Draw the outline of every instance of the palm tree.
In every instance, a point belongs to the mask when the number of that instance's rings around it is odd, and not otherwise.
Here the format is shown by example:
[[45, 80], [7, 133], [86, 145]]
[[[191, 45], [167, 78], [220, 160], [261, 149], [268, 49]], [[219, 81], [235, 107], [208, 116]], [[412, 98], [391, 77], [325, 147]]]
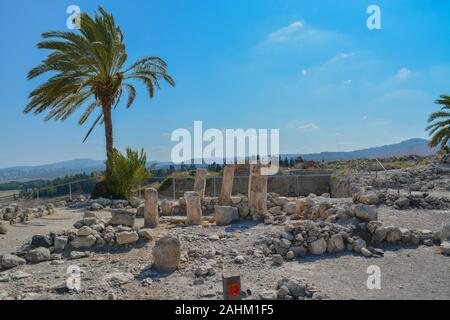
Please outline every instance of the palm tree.
[[[429, 125], [426, 129], [429, 133], [432, 138], [430, 142], [430, 147], [435, 147], [440, 144], [442, 149], [448, 148], [450, 137], [450, 96], [445, 95], [441, 95], [439, 99], [434, 102], [442, 106], [441, 110], [431, 114], [428, 120]], [[441, 121], [434, 121], [439, 119]]]
[[64, 32], [52, 31], [41, 34], [44, 40], [36, 46], [41, 49], [48, 49], [52, 51], [40, 65], [29, 71], [27, 79], [32, 79], [47, 73], [53, 73], [47, 80], [29, 94], [30, 101], [24, 110], [24, 114], [32, 111], [37, 114], [47, 111], [46, 121], [51, 119], [64, 121], [82, 106], [86, 107], [78, 122], [82, 126], [94, 111], [99, 110], [98, 115], [84, 138], [84, 142], [98, 123], [104, 123], [106, 143], [106, 177], [110, 176], [112, 168], [113, 144], [112, 109], [116, 109], [121, 99], [123, 93], [127, 94], [126, 109], [132, 105], [136, 96], [136, 88], [132, 81], [136, 79], [145, 85], [152, 99], [156, 89], [160, 89], [160, 82], [165, 81], [171, 86], [175, 86], [175, 82], [167, 71], [167, 65], [162, 59], [152, 56], [145, 57], [126, 67], [127, 57], [122, 31], [115, 23], [113, 16], [100, 7], [94, 18], [85, 13], [81, 13], [79, 32]]

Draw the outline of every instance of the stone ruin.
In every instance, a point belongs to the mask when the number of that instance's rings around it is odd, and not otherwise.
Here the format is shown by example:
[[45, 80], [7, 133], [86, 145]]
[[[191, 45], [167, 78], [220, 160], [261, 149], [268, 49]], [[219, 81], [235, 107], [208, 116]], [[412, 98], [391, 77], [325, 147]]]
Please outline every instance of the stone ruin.
[[[261, 164], [250, 165], [250, 175], [248, 187], [248, 195], [232, 195], [234, 176], [236, 165], [225, 165], [220, 196], [215, 198], [205, 196], [206, 170], [198, 169], [193, 190], [185, 192], [184, 197], [177, 201], [163, 200], [159, 202], [157, 190], [152, 188], [146, 189], [144, 194], [145, 200], [143, 204], [138, 201], [130, 201], [101, 199], [91, 203], [90, 210], [99, 210], [111, 205], [111, 219], [106, 221], [98, 218], [93, 211], [87, 211], [83, 219], [74, 224], [74, 228], [55, 234], [34, 236], [29, 247], [12, 255], [4, 255], [0, 257], [0, 267], [5, 269], [28, 263], [34, 263], [51, 260], [55, 264], [66, 255], [70, 259], [80, 258], [90, 254], [82, 250], [112, 246], [132, 245], [138, 242], [157, 240], [153, 249], [154, 269], [163, 272], [173, 272], [180, 264], [181, 244], [178, 238], [155, 236], [163, 217], [165, 222], [171, 222], [172, 215], [186, 213], [185, 219], [175, 219], [173, 223], [184, 223], [188, 225], [200, 225], [204, 223], [212, 223], [223, 226], [242, 220], [249, 219], [270, 224], [284, 225], [284, 231], [266, 236], [261, 242], [264, 248], [264, 254], [271, 257], [275, 265], [308, 255], [319, 255], [346, 252], [353, 252], [368, 257], [382, 256], [384, 251], [376, 247], [382, 243], [439, 245], [440, 253], [450, 255], [450, 225], [446, 225], [436, 233], [428, 230], [414, 230], [383, 225], [378, 220], [376, 205], [380, 200], [379, 196], [373, 192], [355, 195], [353, 199], [342, 201], [332, 198], [327, 194], [290, 198], [267, 192], [268, 177], [261, 174]], [[14, 220], [29, 216], [29, 211], [21, 211], [12, 207], [2, 211], [2, 216]], [[136, 215], [144, 215], [144, 228], [140, 229], [135, 226]], [[50, 206], [41, 210], [31, 211], [32, 214], [50, 214], [54, 208]], [[202, 214], [205, 212], [213, 212], [212, 216]]]

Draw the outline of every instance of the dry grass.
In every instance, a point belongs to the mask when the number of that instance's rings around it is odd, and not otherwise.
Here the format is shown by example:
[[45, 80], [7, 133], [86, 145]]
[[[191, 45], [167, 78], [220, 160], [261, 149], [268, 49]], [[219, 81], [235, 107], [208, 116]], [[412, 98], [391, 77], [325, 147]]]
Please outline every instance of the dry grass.
[[0, 197], [4, 197], [13, 195], [14, 194], [18, 194], [19, 192], [19, 190], [7, 190], [5, 191], [0, 191]]

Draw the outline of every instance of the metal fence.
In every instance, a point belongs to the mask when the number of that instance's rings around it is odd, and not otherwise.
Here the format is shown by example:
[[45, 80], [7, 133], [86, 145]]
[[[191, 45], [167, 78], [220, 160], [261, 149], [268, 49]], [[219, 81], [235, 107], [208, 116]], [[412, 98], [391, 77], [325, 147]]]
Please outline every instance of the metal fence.
[[0, 203], [5, 203], [23, 200], [41, 200], [60, 197], [68, 197], [69, 200], [73, 200], [74, 195], [85, 194], [90, 194], [92, 191], [97, 181], [97, 177], [93, 177], [91, 178], [83, 179], [81, 180], [71, 181], [67, 183], [54, 185], [49, 185], [45, 187], [37, 188], [30, 188], [18, 190], [11, 195], [0, 197]]
[[[331, 174], [323, 172], [315, 175], [311, 173], [298, 175], [288, 174], [290, 175], [276, 175], [268, 177], [268, 192], [274, 192], [284, 196], [289, 196], [294, 197], [306, 195], [310, 193], [321, 194], [331, 192]], [[165, 182], [168, 186], [160, 190], [159, 195], [174, 199], [177, 199], [184, 196], [185, 191], [193, 190], [194, 177], [169, 177], [170, 182]], [[213, 197], [219, 196], [222, 184], [222, 176], [207, 177], [205, 195]], [[244, 176], [235, 176], [233, 184], [233, 194], [248, 194], [249, 175]]]
[[[317, 173], [309, 172], [305, 174], [300, 174], [276, 175], [268, 177], [268, 191], [277, 193], [284, 196], [299, 196], [311, 193], [321, 194], [326, 192], [330, 192], [331, 178], [331, 174], [327, 172], [323, 172]], [[99, 179], [95, 177], [61, 184], [48, 186], [43, 188], [25, 189], [11, 195], [0, 197], [0, 203], [5, 203], [23, 200], [45, 200], [53, 198], [65, 197], [71, 200], [77, 195], [83, 194], [89, 197]], [[183, 197], [185, 191], [193, 190], [194, 177], [191, 176], [187, 177], [151, 177], [135, 188], [133, 193], [135, 197], [143, 198], [143, 189], [149, 185], [167, 183], [167, 187], [161, 188], [159, 192], [161, 197], [176, 199]], [[211, 176], [206, 178], [206, 196], [219, 197], [222, 183], [222, 176]], [[240, 175], [234, 177], [233, 190], [233, 194], [248, 194], [249, 175]]]

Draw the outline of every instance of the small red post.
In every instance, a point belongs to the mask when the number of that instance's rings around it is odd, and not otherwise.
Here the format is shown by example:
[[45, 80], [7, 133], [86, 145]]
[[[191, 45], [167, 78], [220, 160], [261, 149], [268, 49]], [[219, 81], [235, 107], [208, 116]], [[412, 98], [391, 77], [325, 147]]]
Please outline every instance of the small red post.
[[241, 300], [241, 285], [240, 276], [228, 276], [222, 275], [223, 285], [224, 300]]

